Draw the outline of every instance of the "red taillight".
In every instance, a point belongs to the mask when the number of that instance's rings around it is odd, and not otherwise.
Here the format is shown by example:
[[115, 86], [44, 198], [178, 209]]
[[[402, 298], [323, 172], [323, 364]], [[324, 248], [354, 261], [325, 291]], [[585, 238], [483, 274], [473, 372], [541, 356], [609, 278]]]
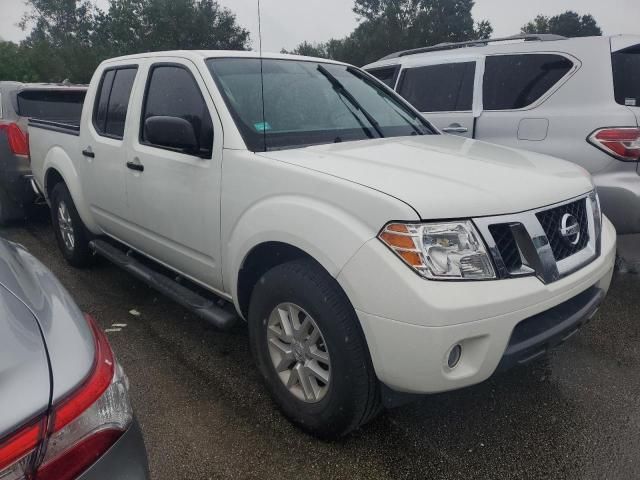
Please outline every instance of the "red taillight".
[[597, 130], [589, 136], [588, 140], [590, 143], [616, 158], [625, 161], [640, 161], [640, 128], [630, 127], [620, 127], [618, 128], [605, 128]]
[[95, 351], [95, 363], [92, 372], [88, 378], [79, 389], [74, 392], [66, 399], [54, 407], [53, 418], [53, 432], [58, 431], [80, 415], [96, 401], [109, 386], [114, 376], [114, 359], [112, 351], [104, 333], [100, 330], [95, 321], [90, 315], [84, 315], [94, 333], [96, 353]]
[[110, 429], [99, 432], [83, 440], [74, 446], [72, 451], [65, 454], [57, 458], [38, 470], [37, 476], [37, 480], [73, 480], [89, 466], [93, 464], [98, 458], [112, 446], [121, 435], [121, 431]]
[[42, 417], [30, 423], [8, 437], [0, 441], [0, 478], [4, 477], [3, 473], [7, 468], [35, 450], [39, 445], [46, 422], [46, 417]]
[[27, 156], [29, 155], [29, 148], [28, 137], [26, 133], [22, 131], [20, 127], [15, 123], [0, 123], [0, 132], [4, 132], [7, 136], [9, 148], [13, 154]]
[[126, 377], [117, 363], [105, 335], [90, 316], [85, 315], [95, 340], [95, 361], [90, 374], [80, 387], [52, 407], [48, 415], [42, 416], [0, 442], [0, 479], [21, 480], [27, 478], [41, 480], [70, 480], [75, 478], [89, 467], [109, 449], [127, 429], [133, 418], [128, 396], [128, 385]]

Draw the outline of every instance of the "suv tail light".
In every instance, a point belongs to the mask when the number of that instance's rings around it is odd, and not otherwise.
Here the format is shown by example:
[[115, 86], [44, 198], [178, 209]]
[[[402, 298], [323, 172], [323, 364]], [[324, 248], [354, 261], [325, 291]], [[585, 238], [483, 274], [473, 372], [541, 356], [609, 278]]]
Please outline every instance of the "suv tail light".
[[630, 127], [621, 127], [619, 128], [603, 128], [595, 131], [589, 136], [588, 141], [593, 145], [619, 160], [626, 161], [640, 161], [640, 128]]
[[26, 133], [22, 131], [18, 124], [13, 122], [9, 123], [0, 123], [0, 132], [4, 132], [6, 134], [10, 150], [13, 154], [27, 156], [29, 155], [29, 148], [28, 137]]
[[38, 480], [70, 480], [76, 478], [108, 450], [126, 430], [132, 421], [133, 414], [128, 395], [128, 381], [121, 368], [116, 362], [106, 337], [91, 317], [87, 315], [87, 320], [94, 334], [96, 353], [94, 366], [89, 376], [78, 389], [52, 407], [48, 415], [44, 415], [9, 437], [0, 444], [0, 479], [5, 480], [33, 479]]

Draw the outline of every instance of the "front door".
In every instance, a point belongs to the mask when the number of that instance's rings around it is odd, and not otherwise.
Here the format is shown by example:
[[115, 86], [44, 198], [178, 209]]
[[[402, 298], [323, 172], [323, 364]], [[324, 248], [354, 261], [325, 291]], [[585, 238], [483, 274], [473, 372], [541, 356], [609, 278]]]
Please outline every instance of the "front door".
[[[194, 280], [216, 289], [221, 289], [220, 240], [220, 186], [222, 163], [222, 130], [220, 121], [200, 73], [192, 62], [182, 59], [154, 59], [145, 66], [146, 85], [143, 100], [134, 113], [137, 123], [126, 163], [126, 186], [131, 227], [137, 230], [138, 240], [135, 247], [150, 256]], [[192, 125], [199, 147], [198, 152], [188, 152], [154, 143], [148, 137], [144, 122], [153, 117], [176, 117], [186, 120]]]
[[472, 138], [474, 133], [474, 86], [476, 82], [476, 59], [446, 63], [410, 65], [406, 66], [401, 72], [397, 87], [397, 91], [425, 116], [428, 120], [440, 130], [446, 133]]

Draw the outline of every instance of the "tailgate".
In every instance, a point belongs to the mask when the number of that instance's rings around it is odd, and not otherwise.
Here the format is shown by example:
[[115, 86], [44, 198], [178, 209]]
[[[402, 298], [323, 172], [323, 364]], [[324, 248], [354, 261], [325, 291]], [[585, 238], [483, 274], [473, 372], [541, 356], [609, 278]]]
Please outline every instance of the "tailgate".
[[42, 336], [37, 321], [29, 309], [9, 291], [0, 284], [0, 438], [13, 431], [25, 422], [44, 412], [48, 408], [51, 391], [49, 366]]

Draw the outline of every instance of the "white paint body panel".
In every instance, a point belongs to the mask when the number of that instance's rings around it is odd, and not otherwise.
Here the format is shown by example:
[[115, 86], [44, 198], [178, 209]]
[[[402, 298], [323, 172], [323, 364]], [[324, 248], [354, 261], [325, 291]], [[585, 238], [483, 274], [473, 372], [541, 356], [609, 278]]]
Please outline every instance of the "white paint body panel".
[[[112, 237], [232, 301], [238, 309], [237, 280], [244, 260], [254, 247], [267, 242], [282, 242], [299, 248], [318, 261], [341, 284], [359, 315], [379, 378], [404, 391], [439, 391], [471, 384], [492, 372], [493, 361], [502, 355], [513, 324], [529, 315], [547, 308], [600, 281], [607, 287], [615, 251], [613, 228], [607, 223], [602, 255], [597, 261], [548, 287], [535, 278], [480, 282], [431, 282], [418, 277], [375, 238], [382, 227], [391, 220], [415, 221], [449, 218], [464, 218], [513, 213], [549, 205], [589, 192], [594, 187], [588, 173], [580, 167], [546, 156], [457, 137], [439, 135], [381, 139], [258, 153], [248, 151], [203, 61], [214, 56], [256, 56], [249, 52], [162, 52], [109, 60], [100, 66], [93, 78], [83, 116], [80, 137], [33, 128], [30, 137], [34, 176], [45, 192], [47, 173], [53, 168], [63, 176], [85, 225], [94, 233]], [[214, 122], [214, 156], [209, 160], [141, 145], [138, 139], [142, 98], [148, 70], [153, 62], [178, 62], [188, 67], [196, 78]], [[129, 106], [124, 138], [116, 144], [98, 145], [90, 124], [95, 91], [104, 67], [137, 64], [139, 69]], [[444, 328], [463, 336], [489, 324], [494, 340], [486, 344], [486, 356], [479, 355], [475, 374], [454, 379], [441, 377], [439, 351], [423, 352], [451, 337]], [[128, 170], [125, 163], [137, 159], [146, 167], [143, 173]], [[428, 363], [424, 370], [406, 369], [409, 360]], [[96, 154], [96, 159], [84, 158], [80, 152], [90, 145]]]

